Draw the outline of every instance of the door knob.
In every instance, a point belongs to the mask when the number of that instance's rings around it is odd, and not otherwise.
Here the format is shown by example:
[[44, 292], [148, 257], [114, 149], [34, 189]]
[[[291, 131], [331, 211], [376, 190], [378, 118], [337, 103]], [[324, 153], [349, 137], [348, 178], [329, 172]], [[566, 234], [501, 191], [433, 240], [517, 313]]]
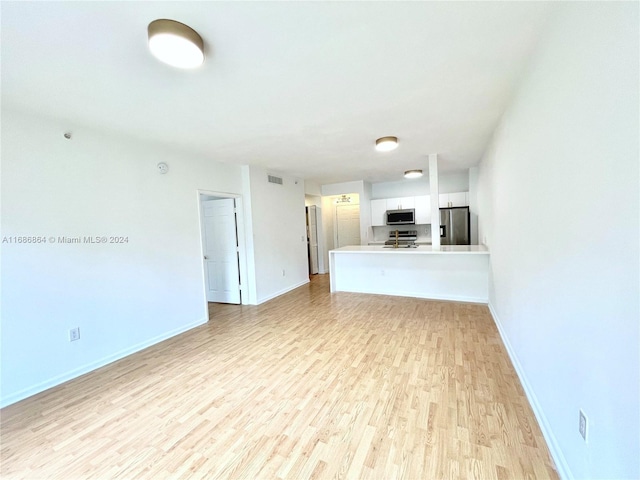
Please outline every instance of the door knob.
[[206, 260], [208, 260], [208, 256], [205, 255], [204, 258]]

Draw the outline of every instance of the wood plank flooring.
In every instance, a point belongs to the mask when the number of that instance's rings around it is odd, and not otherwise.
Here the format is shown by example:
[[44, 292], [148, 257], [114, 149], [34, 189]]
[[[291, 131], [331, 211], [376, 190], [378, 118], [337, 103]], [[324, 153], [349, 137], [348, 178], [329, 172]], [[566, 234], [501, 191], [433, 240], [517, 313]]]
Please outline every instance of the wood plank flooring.
[[344, 293], [329, 294], [328, 275], [318, 275], [311, 283], [257, 307], [212, 304], [209, 323], [48, 391], [1, 410], [1, 478], [96, 479], [173, 478], [312, 479], [353, 478], [390, 479], [493, 479], [558, 478], [539, 428], [486, 306], [394, 297]]

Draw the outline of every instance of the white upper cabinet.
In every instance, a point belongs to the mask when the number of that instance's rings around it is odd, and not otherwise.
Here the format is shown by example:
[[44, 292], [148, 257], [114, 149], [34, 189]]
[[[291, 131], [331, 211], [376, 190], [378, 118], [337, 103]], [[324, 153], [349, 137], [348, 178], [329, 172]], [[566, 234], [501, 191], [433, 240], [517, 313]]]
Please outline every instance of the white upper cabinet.
[[431, 224], [431, 208], [429, 195], [422, 195], [424, 196], [394, 198], [390, 199], [377, 199], [371, 201], [371, 226], [382, 226], [386, 225], [386, 210], [410, 209], [414, 207], [416, 224]]
[[386, 225], [386, 219], [387, 201], [388, 200], [384, 199], [371, 200], [371, 226], [382, 226]]
[[469, 205], [468, 200], [468, 192], [455, 192], [457, 193], [439, 194], [439, 204], [440, 208], [457, 207], [463, 207]]
[[[430, 195], [421, 195], [421, 196], [371, 200], [371, 226], [386, 226], [386, 210], [415, 209], [415, 223], [419, 225], [431, 224], [431, 204]], [[468, 192], [455, 192], [457, 193], [439, 194], [439, 204], [440, 208], [468, 206]]]
[[415, 203], [415, 224], [431, 224], [431, 212], [430, 195], [423, 195], [414, 197]]
[[393, 210], [410, 209], [415, 208], [415, 202], [414, 197], [401, 197], [399, 198], [394, 198], [386, 199], [387, 210]]

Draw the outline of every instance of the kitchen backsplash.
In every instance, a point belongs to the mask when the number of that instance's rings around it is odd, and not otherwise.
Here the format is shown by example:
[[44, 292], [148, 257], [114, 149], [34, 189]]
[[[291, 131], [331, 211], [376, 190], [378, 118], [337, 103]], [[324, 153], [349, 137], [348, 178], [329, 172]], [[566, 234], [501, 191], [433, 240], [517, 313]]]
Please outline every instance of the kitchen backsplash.
[[373, 241], [378, 242], [383, 242], [389, 239], [390, 232], [395, 232], [395, 230], [404, 231], [412, 230], [417, 231], [417, 238], [416, 242], [431, 242], [431, 225], [427, 224], [420, 225], [404, 225], [395, 227], [391, 226], [376, 226], [372, 227], [373, 231]]

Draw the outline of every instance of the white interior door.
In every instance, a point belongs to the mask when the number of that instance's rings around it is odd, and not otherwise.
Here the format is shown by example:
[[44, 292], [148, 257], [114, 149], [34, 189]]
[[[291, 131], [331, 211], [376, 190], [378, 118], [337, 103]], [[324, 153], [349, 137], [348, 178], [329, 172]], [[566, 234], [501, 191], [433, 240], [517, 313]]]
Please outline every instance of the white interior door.
[[310, 274], [317, 274], [319, 270], [318, 267], [318, 243], [317, 220], [317, 215], [316, 206], [309, 206], [308, 209], [309, 233], [310, 264]]
[[336, 207], [336, 234], [337, 238], [336, 244], [336, 248], [349, 245], [360, 245], [360, 212], [359, 205], [346, 204], [342, 205], [338, 204]]
[[209, 200], [202, 201], [203, 221], [203, 237], [205, 274], [207, 294], [207, 300], [211, 302], [239, 304], [241, 302], [238, 255], [237, 235], [234, 198]]

